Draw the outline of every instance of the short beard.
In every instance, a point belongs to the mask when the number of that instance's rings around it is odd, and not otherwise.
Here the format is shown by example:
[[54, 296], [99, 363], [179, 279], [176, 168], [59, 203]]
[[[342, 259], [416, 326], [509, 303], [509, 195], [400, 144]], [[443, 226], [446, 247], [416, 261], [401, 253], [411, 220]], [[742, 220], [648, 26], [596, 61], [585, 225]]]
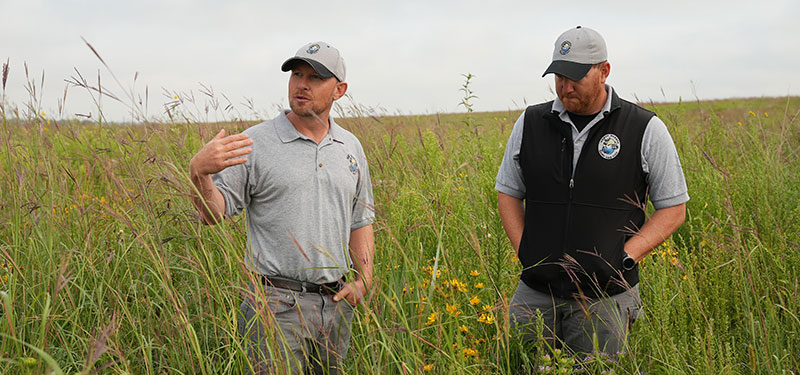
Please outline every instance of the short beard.
[[[315, 118], [322, 126], [327, 127], [328, 125], [320, 118], [318, 113], [313, 109], [313, 107], [307, 110], [298, 110], [292, 106], [290, 101], [290, 108], [297, 116], [302, 117]], [[325, 110], [321, 111], [324, 112]], [[330, 109], [330, 107], [327, 108]]]

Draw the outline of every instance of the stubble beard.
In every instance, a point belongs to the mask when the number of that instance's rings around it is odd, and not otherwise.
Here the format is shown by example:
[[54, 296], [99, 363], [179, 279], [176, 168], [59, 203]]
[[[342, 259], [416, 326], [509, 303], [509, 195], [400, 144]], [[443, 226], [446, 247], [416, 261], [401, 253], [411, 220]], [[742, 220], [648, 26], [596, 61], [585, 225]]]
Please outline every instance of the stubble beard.
[[327, 127], [329, 125], [324, 121], [322, 120], [320, 116], [327, 111], [329, 111], [332, 106], [332, 102], [323, 108], [315, 108], [311, 102], [307, 102], [308, 106], [299, 105], [299, 103], [296, 103], [292, 100], [290, 100], [290, 108], [293, 113], [298, 116], [304, 118], [311, 119], [315, 119], [323, 126]]
[[565, 108], [568, 112], [580, 115], [590, 115], [596, 113], [593, 109], [594, 104], [598, 97], [600, 97], [605, 90], [604, 85], [599, 85], [596, 89], [589, 93], [581, 95], [568, 96], [560, 97], [560, 99]]
[[314, 106], [313, 100], [302, 104], [297, 102], [293, 99], [290, 98], [289, 103], [291, 111], [300, 117], [307, 118], [315, 118], [321, 123], [327, 126], [321, 119], [320, 115], [329, 111], [332, 107], [332, 97], [331, 101], [321, 108]]

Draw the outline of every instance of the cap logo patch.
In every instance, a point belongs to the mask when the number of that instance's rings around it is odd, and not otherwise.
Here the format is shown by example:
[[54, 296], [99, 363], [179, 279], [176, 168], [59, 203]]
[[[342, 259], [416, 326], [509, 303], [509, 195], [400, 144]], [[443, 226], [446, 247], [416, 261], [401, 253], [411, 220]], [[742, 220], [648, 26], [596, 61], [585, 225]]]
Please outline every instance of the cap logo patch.
[[598, 144], [598, 151], [601, 157], [607, 160], [611, 160], [617, 156], [619, 152], [621, 144], [619, 139], [616, 135], [612, 134], [605, 134], [601, 139]]
[[568, 54], [571, 48], [572, 44], [570, 41], [565, 41], [561, 44], [560, 48], [560, 51], [559, 51], [561, 55], [565, 55]]
[[358, 169], [358, 165], [356, 159], [351, 155], [349, 154], [348, 153], [347, 158], [349, 162], [349, 169], [351, 172], [351, 173], [355, 175], [357, 173]]
[[320, 49], [320, 48], [319, 44], [313, 44], [307, 49], [307, 53], [312, 54], [313, 54], [317, 53]]

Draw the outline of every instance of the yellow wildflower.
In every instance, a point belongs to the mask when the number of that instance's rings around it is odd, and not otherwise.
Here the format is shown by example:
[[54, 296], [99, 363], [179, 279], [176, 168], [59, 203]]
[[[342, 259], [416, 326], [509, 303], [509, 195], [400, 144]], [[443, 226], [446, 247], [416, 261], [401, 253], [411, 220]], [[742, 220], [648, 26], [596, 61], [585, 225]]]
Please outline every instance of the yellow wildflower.
[[477, 283], [474, 286], [475, 289], [482, 289], [484, 286], [485, 285], [481, 282]]
[[490, 313], [483, 313], [478, 317], [478, 322], [490, 325], [494, 323], [494, 318], [492, 314]]
[[463, 354], [465, 358], [471, 357], [475, 357], [478, 353], [478, 351], [474, 349], [470, 348], [464, 348], [463, 350]]
[[437, 321], [439, 317], [439, 313], [437, 312], [432, 312], [428, 317], [427, 319], [426, 326], [430, 326], [431, 325]]
[[469, 300], [470, 304], [474, 306], [474, 305], [478, 305], [480, 303], [480, 299], [476, 296], [475, 296]]
[[434, 365], [432, 364], [427, 364], [423, 366], [423, 371], [428, 372], [432, 371], [434, 367]]
[[446, 311], [452, 315], [458, 316], [460, 313], [456, 305], [452, 305], [448, 303], [446, 303]]
[[460, 332], [462, 333], [466, 333], [470, 330], [469, 329], [466, 325], [461, 325], [459, 329]]
[[472, 270], [470, 273], [471, 276], [475, 277], [479, 276], [479, 271], [475, 270]]

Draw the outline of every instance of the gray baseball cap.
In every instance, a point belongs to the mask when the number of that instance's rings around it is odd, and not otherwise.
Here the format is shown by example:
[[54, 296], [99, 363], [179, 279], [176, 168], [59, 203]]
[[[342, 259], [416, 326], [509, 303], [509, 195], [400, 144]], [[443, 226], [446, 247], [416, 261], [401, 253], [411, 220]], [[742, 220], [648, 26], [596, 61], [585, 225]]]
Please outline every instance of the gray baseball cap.
[[552, 73], [560, 75], [574, 81], [578, 81], [582, 79], [595, 64], [607, 61], [607, 51], [605, 42], [603, 38], [597, 31], [584, 27], [578, 26], [561, 34], [555, 42], [552, 62], [542, 76]]
[[345, 81], [346, 73], [345, 65], [338, 49], [325, 42], [319, 41], [310, 43], [302, 47], [296, 52], [295, 56], [288, 59], [283, 63], [281, 69], [285, 72], [291, 70], [298, 61], [303, 61], [307, 63], [321, 76], [325, 78], [335, 77], [340, 81]]

